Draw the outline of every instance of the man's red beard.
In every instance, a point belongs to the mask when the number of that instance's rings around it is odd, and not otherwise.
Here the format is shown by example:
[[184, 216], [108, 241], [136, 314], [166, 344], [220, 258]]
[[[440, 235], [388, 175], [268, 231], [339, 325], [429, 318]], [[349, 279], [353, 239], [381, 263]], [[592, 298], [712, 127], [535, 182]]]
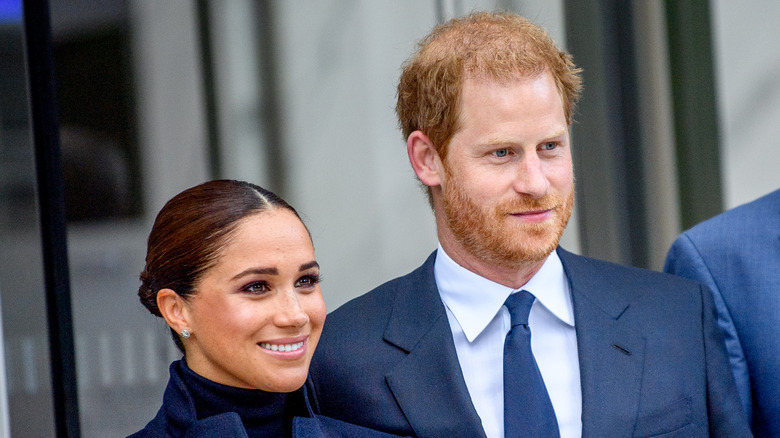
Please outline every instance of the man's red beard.
[[[495, 205], [481, 205], [464, 193], [459, 189], [457, 179], [450, 176], [447, 189], [443, 196], [443, 210], [448, 227], [461, 245], [473, 256], [485, 263], [511, 269], [517, 269], [544, 260], [557, 246], [572, 213], [574, 200], [574, 189], [566, 200], [560, 194], [550, 194], [538, 199], [532, 199], [526, 195]], [[542, 210], [552, 210], [552, 217], [544, 222], [534, 223], [524, 223], [510, 214]]]

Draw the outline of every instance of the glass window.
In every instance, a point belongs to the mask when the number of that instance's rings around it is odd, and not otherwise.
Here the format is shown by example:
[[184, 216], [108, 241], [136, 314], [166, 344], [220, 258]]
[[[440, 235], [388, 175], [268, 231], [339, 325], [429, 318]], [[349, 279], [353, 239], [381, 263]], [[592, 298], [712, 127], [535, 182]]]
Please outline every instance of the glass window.
[[0, 104], [0, 300], [2, 324], [2, 350], [5, 360], [0, 362], [0, 435], [19, 437], [54, 436], [53, 406], [49, 366], [49, 351], [43, 276], [42, 247], [37, 206], [34, 148], [32, 138], [28, 98], [23, 26], [21, 16], [21, 1], [0, 1]]

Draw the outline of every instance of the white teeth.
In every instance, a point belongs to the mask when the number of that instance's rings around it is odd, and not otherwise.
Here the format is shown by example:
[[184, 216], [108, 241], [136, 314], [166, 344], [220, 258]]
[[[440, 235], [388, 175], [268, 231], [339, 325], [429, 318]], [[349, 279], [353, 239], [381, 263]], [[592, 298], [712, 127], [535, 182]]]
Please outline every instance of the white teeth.
[[300, 342], [293, 344], [280, 344], [258, 343], [262, 348], [274, 351], [280, 351], [287, 352], [297, 350], [303, 347], [304, 342]]

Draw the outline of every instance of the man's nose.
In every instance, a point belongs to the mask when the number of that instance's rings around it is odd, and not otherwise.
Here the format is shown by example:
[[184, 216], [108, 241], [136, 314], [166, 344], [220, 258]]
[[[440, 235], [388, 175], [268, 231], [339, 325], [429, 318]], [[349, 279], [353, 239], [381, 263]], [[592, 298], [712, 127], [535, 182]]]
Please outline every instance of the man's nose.
[[526, 154], [518, 161], [513, 187], [516, 192], [530, 196], [535, 199], [540, 198], [547, 194], [550, 186], [541, 161], [535, 152], [530, 154]]

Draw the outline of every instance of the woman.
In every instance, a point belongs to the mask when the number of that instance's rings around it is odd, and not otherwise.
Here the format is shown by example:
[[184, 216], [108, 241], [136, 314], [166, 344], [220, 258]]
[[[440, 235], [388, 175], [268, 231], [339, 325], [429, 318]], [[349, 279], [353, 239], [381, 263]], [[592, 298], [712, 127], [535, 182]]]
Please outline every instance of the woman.
[[305, 386], [310, 362], [321, 333], [326, 312], [319, 284], [320, 275], [309, 233], [295, 210], [274, 193], [246, 182], [220, 180], [205, 183], [182, 192], [169, 201], [158, 214], [149, 237], [145, 268], [141, 275], [140, 299], [150, 312], [163, 318], [170, 328], [174, 341], [185, 357], [170, 365], [170, 378], [159, 413], [145, 428], [131, 437], [237, 437], [389, 436], [385, 434], [315, 415], [309, 405]]

